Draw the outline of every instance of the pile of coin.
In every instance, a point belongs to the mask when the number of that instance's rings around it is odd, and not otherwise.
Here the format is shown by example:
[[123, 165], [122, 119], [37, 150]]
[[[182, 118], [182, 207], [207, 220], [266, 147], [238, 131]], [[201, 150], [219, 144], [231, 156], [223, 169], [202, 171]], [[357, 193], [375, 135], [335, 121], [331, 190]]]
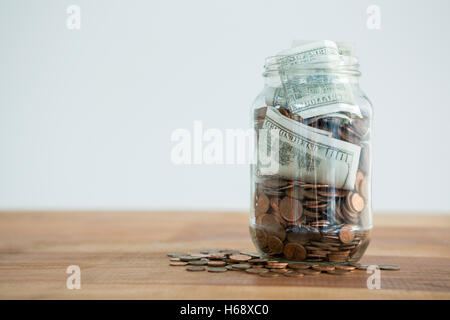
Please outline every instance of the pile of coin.
[[[344, 275], [349, 274], [355, 270], [366, 270], [368, 266], [359, 264], [335, 265], [318, 264], [296, 263], [289, 263], [265, 258], [257, 254], [225, 249], [215, 249], [211, 250], [204, 250], [197, 253], [192, 253], [188, 254], [182, 253], [168, 253], [170, 259], [169, 266], [185, 266], [187, 271], [193, 272], [202, 271], [206, 271], [214, 273], [221, 273], [229, 271], [240, 271], [265, 277], [276, 277], [281, 275], [289, 277], [297, 277], [318, 275], [322, 273], [337, 275]], [[378, 266], [383, 270], [400, 270], [397, 266], [390, 265], [388, 266]], [[288, 249], [293, 255], [298, 254], [297, 249], [294, 245]]]
[[[250, 228], [252, 238], [258, 250], [267, 256], [295, 261], [340, 263], [358, 261], [368, 245], [371, 225], [368, 199], [369, 148], [365, 141], [368, 129], [368, 122], [363, 118], [357, 118], [350, 121], [344, 118], [334, 117], [320, 117], [310, 118], [306, 121], [296, 114], [291, 113], [288, 108], [277, 106], [276, 109], [280, 116], [329, 133], [330, 137], [351, 143], [361, 148], [354, 186], [353, 188], [336, 188], [329, 184], [314, 182], [306, 182], [299, 179], [288, 179], [275, 175], [255, 175], [254, 198], [253, 210], [254, 214]], [[263, 107], [255, 110], [254, 115], [255, 128], [261, 129], [266, 118], [266, 114], [269, 107]]]

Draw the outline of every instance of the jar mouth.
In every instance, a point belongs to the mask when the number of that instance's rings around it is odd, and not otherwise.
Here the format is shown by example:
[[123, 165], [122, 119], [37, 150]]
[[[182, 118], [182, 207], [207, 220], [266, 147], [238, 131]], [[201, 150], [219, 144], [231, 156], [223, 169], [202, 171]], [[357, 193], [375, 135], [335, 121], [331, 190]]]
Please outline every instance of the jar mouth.
[[[326, 75], [330, 74], [337, 75], [355, 76], [356, 77], [360, 76], [358, 59], [354, 55], [354, 48], [352, 44], [348, 43], [336, 43], [325, 40], [319, 44], [331, 45], [330, 44], [335, 46], [333, 54], [314, 57], [310, 60], [300, 61], [300, 64], [296, 61], [290, 63], [289, 59], [296, 55], [294, 47], [278, 54], [266, 58], [264, 66], [265, 70], [262, 76], [267, 77], [276, 76], [281, 73], [289, 72], [298, 75]], [[318, 44], [313, 42], [309, 42], [309, 45]], [[306, 47], [308, 47], [308, 42], [306, 42]]]

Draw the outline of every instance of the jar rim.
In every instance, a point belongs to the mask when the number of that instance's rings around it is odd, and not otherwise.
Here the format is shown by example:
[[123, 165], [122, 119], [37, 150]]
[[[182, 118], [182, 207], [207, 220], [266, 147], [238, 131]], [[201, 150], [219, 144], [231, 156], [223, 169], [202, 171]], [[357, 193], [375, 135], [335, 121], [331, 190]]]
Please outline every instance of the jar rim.
[[[269, 56], [265, 60], [264, 66], [265, 70], [262, 76], [267, 77], [279, 75], [280, 71], [285, 72], [294, 72], [299, 75], [322, 74], [338, 74], [350, 76], [360, 76], [359, 65], [357, 57], [354, 55], [355, 51], [354, 44], [347, 42], [335, 42], [327, 40], [323, 40], [322, 43], [334, 45], [339, 51], [339, 55], [333, 55], [328, 58], [315, 61], [309, 61], [305, 63], [293, 63], [281, 70], [282, 65], [280, 61], [290, 56], [295, 45], [290, 49], [281, 52], [276, 55]], [[313, 44], [317, 41], [296, 41], [299, 44], [307, 46]]]
[[[344, 59], [345, 61], [340, 61], [326, 62], [306, 64], [298, 65], [289, 67], [289, 72], [294, 72], [299, 75], [324, 74], [334, 74], [352, 76], [358, 77], [362, 74], [359, 70], [359, 64], [355, 56], [350, 59]], [[263, 76], [265, 77], [278, 76], [280, 73], [280, 67], [279, 56], [273, 56], [266, 58], [266, 62], [264, 65], [265, 71], [264, 69]]]

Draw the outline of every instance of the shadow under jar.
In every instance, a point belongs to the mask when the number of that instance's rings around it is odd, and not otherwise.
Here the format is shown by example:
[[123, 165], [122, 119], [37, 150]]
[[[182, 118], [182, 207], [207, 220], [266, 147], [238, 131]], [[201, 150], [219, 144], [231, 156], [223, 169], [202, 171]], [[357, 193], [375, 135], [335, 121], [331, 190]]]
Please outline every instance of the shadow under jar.
[[359, 65], [353, 54], [353, 48], [350, 44], [321, 41], [292, 48], [266, 60], [264, 73], [265, 87], [255, 100], [252, 111], [252, 124], [256, 132], [255, 147], [257, 159], [251, 167], [251, 208], [250, 233], [257, 250], [265, 256], [276, 260], [317, 263], [342, 264], [354, 263], [360, 260], [369, 243], [372, 226], [371, 199], [371, 167], [370, 144], [372, 109], [371, 103], [359, 87]]

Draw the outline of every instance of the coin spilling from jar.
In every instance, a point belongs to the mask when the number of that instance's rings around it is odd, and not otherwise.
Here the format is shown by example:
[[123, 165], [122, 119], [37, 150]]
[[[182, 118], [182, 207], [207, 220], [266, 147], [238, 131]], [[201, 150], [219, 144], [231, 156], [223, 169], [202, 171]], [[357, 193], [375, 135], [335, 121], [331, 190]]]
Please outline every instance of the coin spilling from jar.
[[[316, 276], [324, 273], [334, 275], [348, 275], [352, 273], [356, 270], [366, 270], [368, 266], [357, 263], [353, 264], [343, 264], [339, 265], [306, 263], [289, 263], [281, 261], [264, 258], [264, 256], [258, 254], [226, 249], [214, 249], [210, 250], [203, 250], [197, 253], [192, 253], [188, 254], [182, 253], [169, 253], [169, 266], [184, 266], [188, 272], [198, 272], [205, 271], [213, 273], [222, 273], [230, 271], [239, 271], [264, 277], [277, 277], [281, 276], [292, 277]], [[393, 265], [379, 265], [380, 270], [388, 270], [395, 271], [400, 270], [400, 267]], [[291, 246], [289, 250], [293, 250], [295, 255], [297, 248]]]

